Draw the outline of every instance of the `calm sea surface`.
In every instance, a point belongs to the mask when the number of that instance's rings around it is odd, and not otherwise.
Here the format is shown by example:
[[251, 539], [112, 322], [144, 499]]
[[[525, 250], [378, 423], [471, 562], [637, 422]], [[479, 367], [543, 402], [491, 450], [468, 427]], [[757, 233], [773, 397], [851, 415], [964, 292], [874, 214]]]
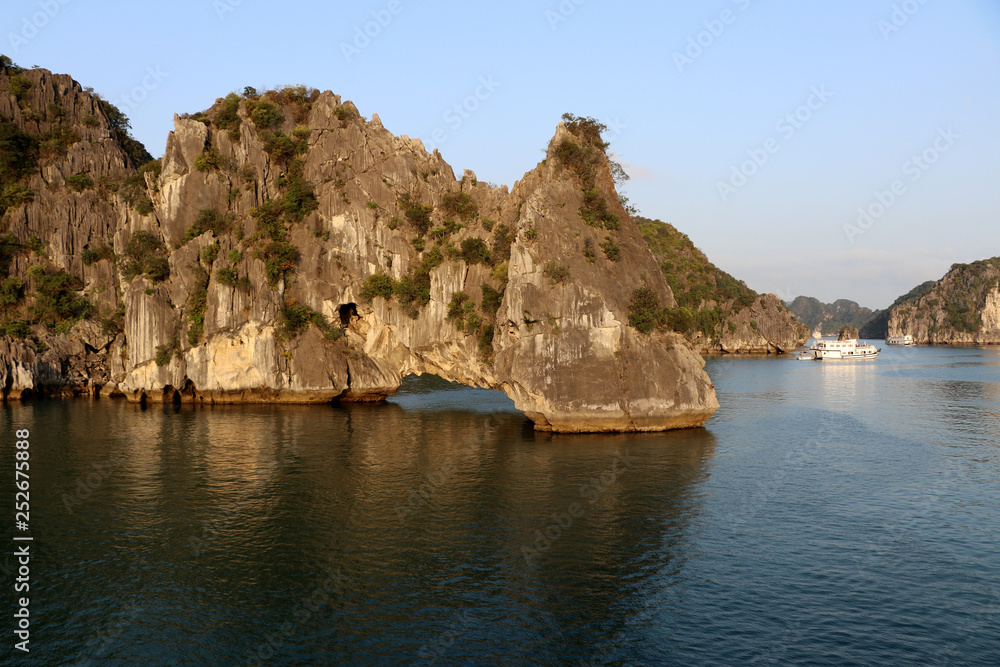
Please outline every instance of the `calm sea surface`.
[[[884, 348], [879, 360], [863, 362], [800, 362], [786, 358], [707, 362], [723, 406], [704, 429], [648, 435], [539, 435], [500, 393], [456, 387], [432, 378], [410, 378], [388, 405], [317, 407], [140, 408], [117, 401], [41, 401], [0, 406], [0, 497], [7, 512], [2, 591], [3, 664], [183, 665], [308, 664], [996, 665], [1000, 658], [1000, 349]], [[14, 651], [14, 529], [14, 430], [31, 431], [30, 655]]]

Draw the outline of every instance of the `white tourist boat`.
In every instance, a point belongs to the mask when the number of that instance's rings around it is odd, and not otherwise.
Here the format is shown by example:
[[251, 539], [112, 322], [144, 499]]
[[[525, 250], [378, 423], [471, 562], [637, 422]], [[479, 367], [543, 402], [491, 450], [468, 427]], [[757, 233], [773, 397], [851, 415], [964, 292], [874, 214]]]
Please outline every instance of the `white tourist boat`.
[[851, 360], [872, 359], [877, 357], [880, 350], [874, 346], [866, 343], [861, 343], [856, 339], [849, 339], [845, 340], [819, 340], [807, 351], [799, 355], [798, 359], [803, 360]]
[[912, 335], [907, 334], [902, 336], [890, 336], [886, 338], [886, 342], [888, 345], [901, 346], [910, 346], [915, 345], [915, 341]]

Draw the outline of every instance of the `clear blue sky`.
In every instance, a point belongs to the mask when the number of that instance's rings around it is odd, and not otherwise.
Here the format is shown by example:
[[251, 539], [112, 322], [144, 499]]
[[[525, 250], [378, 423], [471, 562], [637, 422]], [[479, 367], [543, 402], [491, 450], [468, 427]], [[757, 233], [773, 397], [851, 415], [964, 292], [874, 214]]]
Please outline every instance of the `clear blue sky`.
[[[377, 112], [389, 130], [431, 141], [440, 129], [439, 148], [458, 173], [471, 167], [481, 180], [511, 184], [540, 160], [562, 112], [596, 117], [621, 129], [612, 137], [612, 148], [633, 174], [625, 193], [648, 216], [668, 221], [689, 235], [718, 265], [759, 290], [789, 299], [803, 293], [825, 301], [846, 298], [880, 308], [925, 279], [938, 279], [953, 263], [1000, 255], [1000, 4], [994, 0], [845, 0], [840, 3], [716, 0], [694, 3], [511, 0], [505, 3], [362, 1], [182, 0], [168, 3], [8, 0], [0, 10], [4, 52], [20, 64], [71, 74], [117, 104], [131, 117], [134, 134], [156, 156], [162, 154], [173, 113], [195, 112], [247, 84], [260, 88], [301, 83], [351, 98], [366, 117]], [[479, 92], [473, 111], [449, 112]], [[881, 213], [858, 225], [858, 207]], [[367, 24], [374, 37], [354, 43]], [[933, 162], [911, 162], [925, 152]]]

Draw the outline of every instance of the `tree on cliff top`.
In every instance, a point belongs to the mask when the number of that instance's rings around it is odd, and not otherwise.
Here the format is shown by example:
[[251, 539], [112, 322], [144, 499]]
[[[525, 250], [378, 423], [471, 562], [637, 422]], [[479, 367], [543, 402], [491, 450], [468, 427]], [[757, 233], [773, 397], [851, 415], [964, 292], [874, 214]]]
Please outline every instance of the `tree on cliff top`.
[[114, 137], [131, 160], [133, 167], [137, 168], [154, 159], [148, 151], [144, 145], [133, 137], [130, 132], [131, 126], [128, 117], [118, 107], [97, 95], [95, 95], [99, 102], [101, 108], [108, 120]]

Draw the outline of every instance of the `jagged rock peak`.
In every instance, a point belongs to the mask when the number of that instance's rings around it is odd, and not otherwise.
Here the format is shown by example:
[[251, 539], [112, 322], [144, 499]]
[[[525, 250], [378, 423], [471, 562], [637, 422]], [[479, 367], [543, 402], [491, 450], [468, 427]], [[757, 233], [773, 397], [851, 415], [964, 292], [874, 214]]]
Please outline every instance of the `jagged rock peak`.
[[[131, 162], [121, 166], [128, 190], [46, 193], [6, 214], [3, 222], [21, 240], [39, 232], [51, 245], [71, 232], [42, 213], [97, 198], [101, 204], [80, 215], [88, 235], [48, 260], [85, 286], [79, 292], [95, 312], [63, 313], [60, 325], [96, 352], [107, 377], [86, 379], [88, 392], [107, 388], [134, 401], [233, 402], [308, 402], [381, 400], [396, 390], [407, 373], [432, 373], [453, 381], [504, 390], [540, 429], [563, 431], [655, 430], [702, 425], [719, 405], [701, 359], [683, 336], [655, 325], [663, 309], [676, 307], [674, 296], [634, 221], [621, 206], [599, 128], [585, 118], [559, 124], [543, 162], [509, 190], [480, 182], [470, 170], [459, 181], [437, 151], [428, 154], [418, 140], [392, 135], [375, 115], [367, 122], [350, 101], [300, 86], [259, 93], [251, 88], [225, 96], [204, 113], [176, 116], [161, 163], [137, 171]], [[46, 325], [32, 320], [38, 341], [15, 341], [0, 350], [9, 395], [52, 384], [28, 368]], [[18, 246], [14, 274], [29, 277], [31, 260]], [[11, 113], [18, 102], [7, 86], [0, 94]], [[38, 298], [23, 296], [25, 311], [36, 312]], [[96, 332], [84, 326], [87, 316], [103, 318]], [[76, 258], [90, 248], [89, 263]]]

